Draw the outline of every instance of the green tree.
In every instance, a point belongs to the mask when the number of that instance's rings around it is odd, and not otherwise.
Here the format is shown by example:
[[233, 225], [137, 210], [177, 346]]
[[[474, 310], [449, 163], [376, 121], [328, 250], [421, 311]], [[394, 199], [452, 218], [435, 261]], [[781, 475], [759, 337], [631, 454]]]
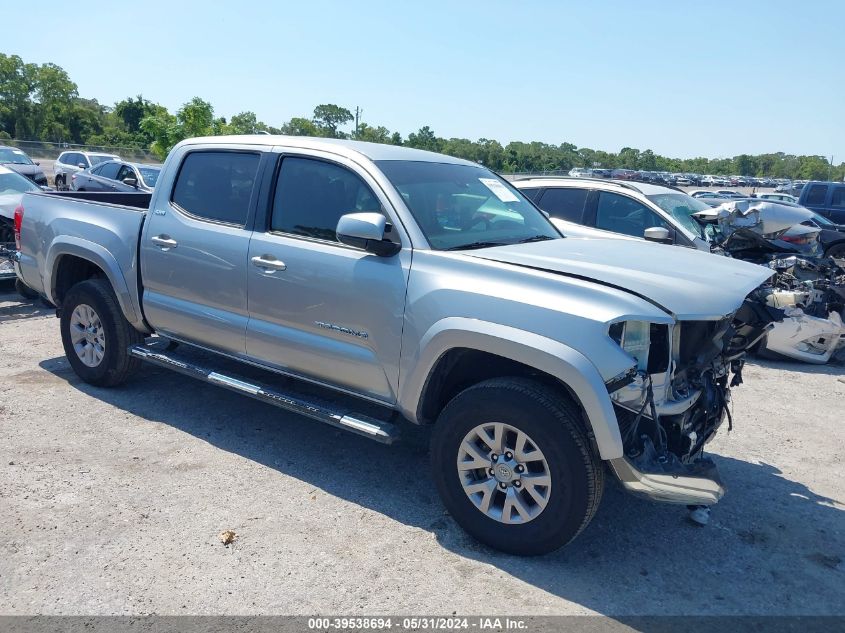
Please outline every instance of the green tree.
[[345, 138], [346, 134], [338, 129], [341, 126], [351, 122], [354, 118], [351, 112], [347, 109], [334, 104], [323, 104], [315, 107], [313, 115], [313, 123], [315, 124], [322, 136], [326, 136], [336, 138]]
[[404, 145], [409, 147], [431, 151], [439, 152], [444, 144], [444, 140], [436, 136], [429, 126], [423, 126], [418, 132], [409, 134], [408, 138]]
[[309, 119], [298, 117], [294, 117], [280, 127], [280, 134], [295, 136], [319, 136], [319, 131], [316, 125]]
[[248, 111], [234, 115], [229, 122], [229, 133], [236, 134], [254, 134], [263, 131], [268, 131], [268, 126], [264, 123], [257, 120], [257, 116], [254, 112]]
[[391, 133], [385, 126], [372, 127], [365, 123], [361, 123], [357, 132], [356, 139], [362, 141], [387, 144], [391, 142]]

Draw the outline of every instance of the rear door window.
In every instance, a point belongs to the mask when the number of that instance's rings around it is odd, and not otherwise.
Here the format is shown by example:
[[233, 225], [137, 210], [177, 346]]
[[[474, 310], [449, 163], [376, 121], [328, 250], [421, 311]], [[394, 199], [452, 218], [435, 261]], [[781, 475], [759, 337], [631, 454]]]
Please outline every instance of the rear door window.
[[839, 186], [834, 189], [831, 200], [831, 207], [845, 208], [845, 186]]
[[120, 163], [115, 163], [104, 163], [99, 169], [98, 175], [107, 178], [112, 179], [116, 179], [117, 174], [120, 167]]
[[583, 188], [568, 187], [564, 188], [547, 188], [537, 204], [553, 217], [577, 223], [583, 223], [583, 213], [589, 190]]
[[807, 192], [807, 195], [805, 200], [805, 204], [810, 205], [822, 205], [824, 204], [827, 191], [827, 185], [818, 184], [816, 185], [812, 185]]
[[249, 204], [258, 169], [260, 158], [259, 154], [250, 152], [218, 151], [197, 151], [187, 154], [182, 163], [170, 201], [180, 209], [199, 218], [244, 227], [248, 216]]
[[320, 160], [286, 156], [282, 161], [275, 192], [270, 230], [330, 241], [337, 241], [336, 228], [341, 215], [359, 212], [383, 212], [377, 198], [360, 177], [344, 167]]
[[601, 191], [599, 197], [596, 213], [596, 224], [597, 228], [642, 238], [646, 229], [656, 227], [671, 228], [668, 223], [661, 218], [653, 211], [634, 199], [618, 194]]

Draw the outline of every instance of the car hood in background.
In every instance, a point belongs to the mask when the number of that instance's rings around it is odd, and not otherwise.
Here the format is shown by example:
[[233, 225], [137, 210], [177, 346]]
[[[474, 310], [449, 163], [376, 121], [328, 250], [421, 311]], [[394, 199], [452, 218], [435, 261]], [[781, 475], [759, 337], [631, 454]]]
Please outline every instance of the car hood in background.
[[37, 175], [43, 173], [41, 167], [38, 165], [17, 164], [7, 163], [3, 165], [20, 174], [32, 179]]
[[11, 219], [14, 219], [14, 211], [17, 206], [21, 204], [22, 194], [18, 193], [13, 194], [0, 195], [0, 217]]
[[622, 289], [648, 299], [679, 319], [692, 320], [707, 320], [725, 317], [738, 309], [747, 295], [772, 276], [771, 269], [721, 256], [680, 247], [670, 248], [664, 245], [635, 240], [612, 240], [565, 238], [540, 242], [494, 247], [464, 253], [475, 257], [562, 274]]

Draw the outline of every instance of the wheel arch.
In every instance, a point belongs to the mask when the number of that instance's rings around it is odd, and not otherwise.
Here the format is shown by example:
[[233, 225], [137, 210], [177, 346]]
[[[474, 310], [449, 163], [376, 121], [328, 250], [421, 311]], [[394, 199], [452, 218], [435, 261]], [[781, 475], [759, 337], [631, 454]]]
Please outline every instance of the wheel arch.
[[143, 321], [135, 307], [129, 287], [115, 258], [102, 246], [72, 237], [65, 237], [62, 242], [54, 242], [49, 249], [45, 268], [44, 287], [52, 303], [57, 306], [61, 306], [65, 295], [72, 286], [81, 281], [94, 278], [103, 278], [108, 281], [126, 319], [136, 327]]
[[502, 325], [457, 317], [440, 321], [422, 338], [415, 362], [409, 362], [400, 386], [400, 409], [407, 418], [419, 424], [431, 423], [448, 400], [464, 388], [493, 377], [516, 376], [528, 377], [563, 389], [582, 410], [587, 425], [602, 459], [611, 459], [622, 456], [622, 443], [617, 420], [603, 380], [594, 365], [581, 353], [566, 345], [539, 335]]

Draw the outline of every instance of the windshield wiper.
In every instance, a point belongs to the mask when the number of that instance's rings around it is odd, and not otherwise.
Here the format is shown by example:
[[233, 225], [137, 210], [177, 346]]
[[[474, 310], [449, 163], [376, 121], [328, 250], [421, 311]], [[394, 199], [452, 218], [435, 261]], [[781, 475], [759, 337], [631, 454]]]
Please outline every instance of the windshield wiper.
[[461, 245], [450, 247], [444, 250], [450, 251], [459, 250], [470, 250], [490, 247], [503, 246], [508, 244], [500, 242], [479, 241]]
[[537, 235], [522, 239], [516, 242], [516, 243], [520, 244], [534, 242], [544, 241], [548, 240], [557, 239], [552, 236], [537, 234]]

